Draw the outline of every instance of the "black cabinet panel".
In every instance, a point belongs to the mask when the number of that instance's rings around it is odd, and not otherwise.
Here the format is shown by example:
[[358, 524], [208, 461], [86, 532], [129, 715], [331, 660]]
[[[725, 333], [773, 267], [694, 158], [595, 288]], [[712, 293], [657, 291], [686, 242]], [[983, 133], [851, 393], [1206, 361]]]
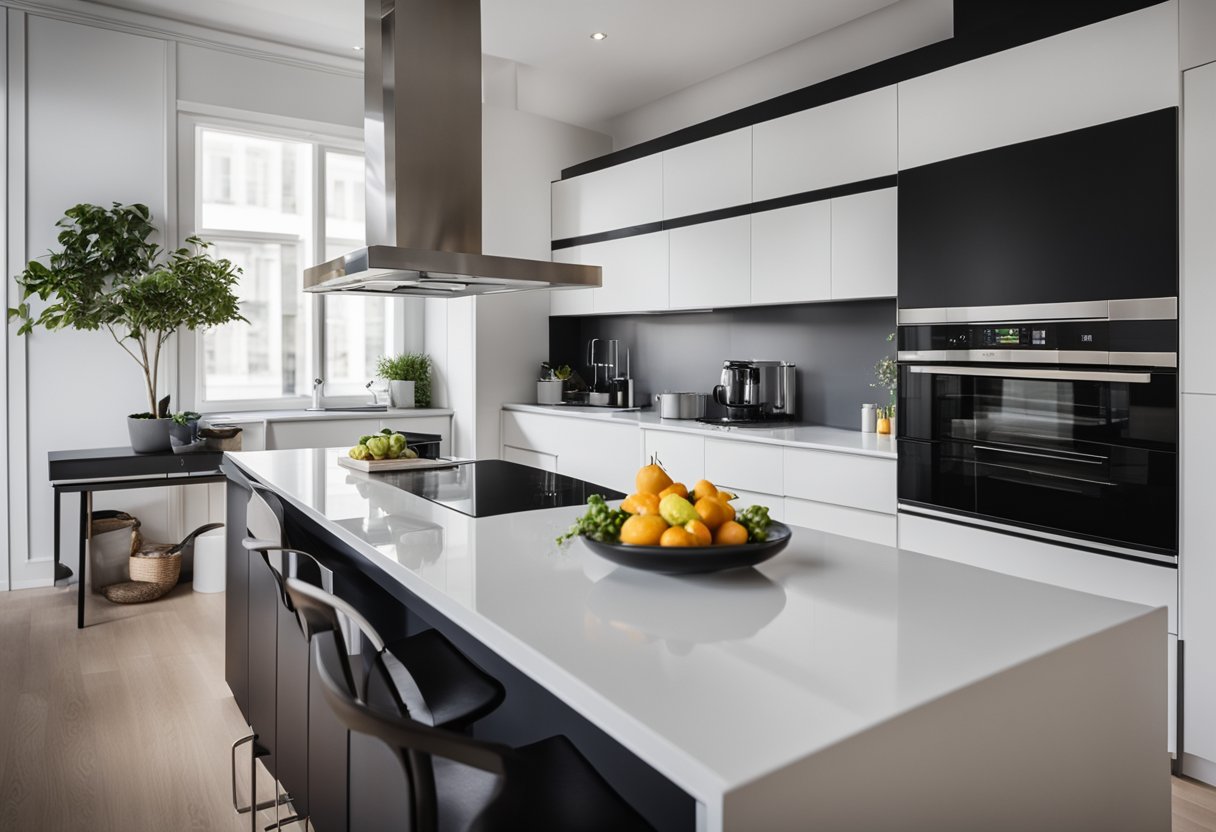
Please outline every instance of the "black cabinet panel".
[[230, 477], [226, 488], [226, 519], [225, 539], [226, 553], [225, 631], [225, 679], [245, 720], [249, 723], [249, 599], [248, 574], [249, 554], [241, 545], [246, 533], [247, 506], [250, 493], [243, 477], [227, 465], [225, 473]]
[[905, 170], [899, 173], [899, 308], [977, 306], [1174, 296], [1178, 294], [1177, 109], [1170, 108], [1131, 118]]

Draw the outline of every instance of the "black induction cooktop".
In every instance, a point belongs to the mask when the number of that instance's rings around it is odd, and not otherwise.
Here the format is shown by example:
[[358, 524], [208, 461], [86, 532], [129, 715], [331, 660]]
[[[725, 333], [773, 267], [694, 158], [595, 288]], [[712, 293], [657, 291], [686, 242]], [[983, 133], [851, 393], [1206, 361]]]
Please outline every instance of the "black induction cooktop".
[[482, 517], [548, 508], [585, 504], [590, 495], [599, 494], [610, 500], [626, 497], [621, 492], [571, 477], [512, 462], [497, 460], [482, 460], [446, 468], [381, 473], [374, 475], [384, 482], [472, 517]]

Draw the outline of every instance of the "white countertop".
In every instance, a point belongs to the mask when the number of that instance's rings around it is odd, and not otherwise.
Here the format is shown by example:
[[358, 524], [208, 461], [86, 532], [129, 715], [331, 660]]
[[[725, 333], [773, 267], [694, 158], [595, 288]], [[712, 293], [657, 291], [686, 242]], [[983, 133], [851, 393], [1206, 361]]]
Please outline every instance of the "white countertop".
[[452, 416], [453, 410], [441, 408], [402, 408], [383, 411], [361, 411], [339, 410], [311, 411], [303, 409], [280, 410], [241, 411], [202, 414], [202, 420], [207, 423], [228, 423], [237, 424], [255, 422], [271, 422], [321, 420], [338, 420], [380, 418], [418, 418]]
[[920, 706], [1108, 628], [1151, 614], [1149, 608], [1067, 590], [847, 538], [795, 527], [789, 548], [757, 569], [678, 579], [613, 566], [575, 540], [562, 549], [553, 541], [584, 509], [569, 507], [473, 519], [336, 464], [341, 448], [234, 453], [228, 457], [348, 545], [701, 801], [710, 801]]
[[768, 427], [748, 427], [705, 424], [694, 420], [661, 419], [655, 410], [615, 411], [592, 407], [565, 405], [558, 406], [517, 403], [503, 404], [504, 410], [604, 421], [616, 424], [635, 425], [643, 429], [690, 433], [757, 443], [849, 453], [896, 459], [896, 442], [891, 436], [816, 425], [795, 425]]

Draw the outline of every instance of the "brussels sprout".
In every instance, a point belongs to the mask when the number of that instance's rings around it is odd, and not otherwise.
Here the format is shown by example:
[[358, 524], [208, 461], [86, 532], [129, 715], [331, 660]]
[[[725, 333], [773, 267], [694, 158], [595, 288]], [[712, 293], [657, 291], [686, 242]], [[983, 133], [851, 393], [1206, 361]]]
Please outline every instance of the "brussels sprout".
[[402, 452], [407, 446], [406, 438], [403, 434], [393, 433], [388, 438], [390, 448], [398, 453]]
[[413, 449], [407, 446], [403, 449], [401, 453], [401, 457], [407, 459], [414, 459], [418, 458], [417, 452]]
[[370, 457], [370, 453], [366, 445], [358, 444], [350, 449], [348, 456], [353, 459], [358, 460], [365, 460]]
[[382, 459], [386, 457], [389, 447], [387, 436], [372, 436], [366, 444], [366, 446], [374, 459]]

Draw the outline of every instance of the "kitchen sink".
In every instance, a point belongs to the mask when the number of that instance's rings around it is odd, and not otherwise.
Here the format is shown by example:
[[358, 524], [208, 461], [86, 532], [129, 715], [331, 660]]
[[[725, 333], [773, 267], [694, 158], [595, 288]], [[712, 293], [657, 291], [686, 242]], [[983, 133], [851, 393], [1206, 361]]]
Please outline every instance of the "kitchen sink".
[[320, 409], [326, 412], [387, 412], [387, 405], [368, 405], [355, 405], [324, 407]]

